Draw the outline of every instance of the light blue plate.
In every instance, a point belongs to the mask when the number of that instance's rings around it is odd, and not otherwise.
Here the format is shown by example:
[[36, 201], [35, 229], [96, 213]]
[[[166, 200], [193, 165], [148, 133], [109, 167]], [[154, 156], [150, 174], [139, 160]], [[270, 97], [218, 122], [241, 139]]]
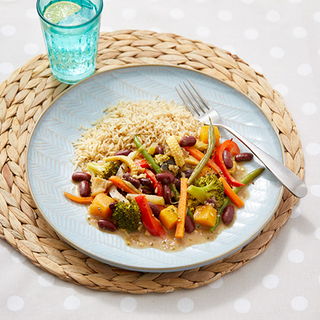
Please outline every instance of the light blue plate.
[[[218, 80], [200, 73], [179, 67], [148, 65], [121, 68], [95, 75], [73, 86], [54, 101], [48, 110], [42, 115], [34, 129], [27, 152], [27, 171], [30, 190], [39, 209], [47, 221], [61, 238], [80, 251], [105, 263], [127, 269], [150, 272], [164, 272], [190, 269], [215, 262], [239, 250], [258, 234], [271, 218], [278, 206], [284, 189], [267, 169], [254, 184], [249, 187], [250, 197], [246, 202], [244, 208], [238, 211], [236, 220], [233, 226], [222, 232], [215, 241], [189, 247], [180, 252], [165, 252], [155, 249], [134, 249], [126, 246], [122, 237], [102, 232], [87, 224], [85, 219], [87, 210], [84, 206], [72, 203], [65, 198], [63, 191], [70, 190], [71, 178], [74, 169], [70, 159], [74, 157], [72, 142], [77, 140], [81, 134], [78, 126], [90, 127], [91, 123], [102, 117], [104, 109], [110, 104], [116, 104], [119, 99], [132, 100], [148, 99], [153, 100], [157, 95], [161, 99], [182, 103], [174, 88], [189, 78], [228, 124], [279, 161], [284, 162], [284, 151], [278, 135], [259, 107], [246, 96]], [[246, 165], [248, 172], [263, 165], [256, 159]], [[220, 130], [224, 139], [232, 137], [224, 131]], [[246, 148], [240, 144], [241, 151], [245, 152]]]

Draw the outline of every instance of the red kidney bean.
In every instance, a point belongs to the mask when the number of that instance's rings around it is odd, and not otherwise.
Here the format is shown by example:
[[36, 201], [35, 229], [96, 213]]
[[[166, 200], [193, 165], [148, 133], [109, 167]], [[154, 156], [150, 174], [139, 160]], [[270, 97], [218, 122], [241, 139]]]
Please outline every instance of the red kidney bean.
[[133, 151], [130, 149], [123, 149], [125, 150], [121, 150], [115, 153], [114, 155], [117, 156], [127, 156]]
[[185, 177], [188, 178], [191, 176], [194, 170], [195, 169], [190, 169], [185, 171], [184, 170]]
[[141, 184], [150, 188], [151, 188], [153, 187], [153, 183], [151, 179], [147, 178], [140, 178], [140, 180]]
[[106, 229], [110, 231], [114, 231], [113, 232], [117, 230], [117, 227], [114, 222], [108, 220], [100, 219], [102, 220], [98, 220], [98, 224], [99, 228], [104, 229]]
[[195, 229], [195, 224], [192, 218], [187, 214], [186, 216], [185, 223], [185, 231], [188, 233], [192, 233]]
[[86, 180], [82, 180], [79, 185], [79, 193], [81, 197], [89, 197], [90, 195], [90, 191], [91, 193], [89, 182]]
[[148, 202], [149, 205], [151, 209], [153, 214], [154, 214], [154, 216], [158, 217], [160, 213], [160, 211], [159, 207], [155, 204], [151, 202]]
[[129, 173], [125, 173], [124, 175], [123, 173], [123, 179], [131, 183], [134, 187], [139, 188], [141, 183], [140, 182], [138, 179], [132, 177]]
[[234, 207], [232, 205], [228, 205], [224, 210], [222, 216], [222, 221], [227, 225], [229, 225], [232, 221], [234, 217]]
[[163, 197], [165, 201], [167, 204], [171, 204], [172, 195], [170, 187], [166, 184], [164, 184], [163, 187]]
[[235, 156], [235, 160], [236, 162], [251, 161], [253, 158], [253, 154], [249, 153], [241, 153]]
[[209, 204], [213, 206], [214, 208], [216, 201], [210, 198], [206, 200], [205, 203], [205, 204]]
[[232, 156], [230, 152], [228, 150], [224, 150], [223, 153], [223, 160], [225, 165], [227, 169], [231, 169], [233, 166]]
[[176, 189], [179, 191], [180, 191], [180, 188], [181, 182], [179, 178], [175, 178], [175, 181], [174, 181]]
[[162, 146], [158, 145], [155, 150], [155, 153], [158, 154], [165, 154], [164, 148]]
[[194, 146], [196, 143], [196, 138], [192, 136], [186, 136], [182, 138], [179, 143], [181, 147], [192, 146]]
[[141, 190], [143, 194], [153, 194], [154, 193], [153, 190], [147, 187], [142, 187]]
[[72, 174], [72, 180], [76, 182], [79, 182], [85, 180], [89, 182], [90, 182], [91, 178], [91, 175], [89, 173], [83, 172], [76, 172]]
[[126, 197], [127, 194], [128, 193], [119, 188], [118, 191], [119, 193], [125, 197]]
[[117, 203], [118, 202], [113, 202], [109, 204], [109, 208], [113, 211]]
[[157, 173], [155, 176], [158, 181], [165, 185], [174, 182], [175, 178], [175, 176], [171, 173]]

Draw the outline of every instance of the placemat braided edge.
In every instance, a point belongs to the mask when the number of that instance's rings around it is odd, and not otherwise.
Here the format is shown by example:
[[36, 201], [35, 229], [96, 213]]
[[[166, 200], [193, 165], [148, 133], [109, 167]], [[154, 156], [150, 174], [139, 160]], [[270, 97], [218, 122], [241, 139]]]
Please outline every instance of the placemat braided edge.
[[[25, 164], [26, 158], [26, 147], [30, 133], [40, 115], [60, 93], [69, 86], [61, 83], [52, 76], [46, 55], [38, 55], [16, 70], [0, 86], [0, 237], [5, 240], [35, 265], [63, 280], [84, 286], [95, 290], [124, 292], [140, 294], [151, 292], [165, 293], [184, 288], [191, 289], [213, 282], [225, 274], [236, 270], [264, 251], [290, 216], [293, 207], [297, 200], [290, 192], [285, 191], [275, 215], [258, 236], [242, 249], [221, 261], [203, 267], [185, 271], [169, 273], [143, 273], [121, 269], [101, 263], [77, 251], [60, 239], [42, 218], [31, 197], [26, 180]], [[162, 34], [151, 31], [129, 30], [122, 30], [109, 33], [101, 33], [99, 47], [97, 73], [123, 65], [152, 64], [180, 65], [215, 77], [247, 95], [258, 104], [278, 130], [285, 149], [287, 166], [303, 180], [304, 174], [303, 153], [296, 126], [279, 93], [274, 90], [262, 74], [258, 73], [237, 56], [212, 45], [173, 34]]]

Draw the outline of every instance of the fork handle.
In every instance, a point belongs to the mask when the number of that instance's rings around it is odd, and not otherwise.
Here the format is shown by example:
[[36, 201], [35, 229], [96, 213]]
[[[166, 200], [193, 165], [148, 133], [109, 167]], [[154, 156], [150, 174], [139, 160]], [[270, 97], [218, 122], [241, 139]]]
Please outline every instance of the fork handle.
[[260, 160], [267, 168], [271, 172], [272, 172], [277, 179], [294, 195], [299, 198], [305, 197], [308, 191], [307, 187], [303, 181], [289, 169], [281, 163], [272, 157], [264, 151], [246, 139], [233, 129], [227, 126], [223, 125], [218, 125], [227, 130], [239, 139], [243, 144], [247, 146], [256, 157], [260, 159]]

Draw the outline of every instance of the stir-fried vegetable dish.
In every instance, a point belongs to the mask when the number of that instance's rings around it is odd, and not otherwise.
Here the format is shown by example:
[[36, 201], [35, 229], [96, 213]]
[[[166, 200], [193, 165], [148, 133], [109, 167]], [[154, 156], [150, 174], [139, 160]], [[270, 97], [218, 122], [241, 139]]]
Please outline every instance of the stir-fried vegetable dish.
[[201, 234], [203, 238], [202, 242], [212, 238], [207, 235], [216, 233], [217, 227], [230, 226], [236, 218], [236, 209], [245, 206], [245, 192], [239, 193], [262, 173], [263, 167], [249, 173], [245, 173], [245, 163], [252, 160], [253, 155], [249, 153], [241, 153], [239, 147], [232, 139], [221, 141], [218, 129], [211, 125], [204, 125], [201, 129], [199, 137], [187, 136], [182, 137], [174, 136], [168, 137], [165, 145], [153, 144], [147, 149], [137, 133], [134, 138], [135, 150], [127, 149], [118, 151], [114, 156], [106, 157], [103, 161], [87, 163], [86, 170], [73, 172], [72, 179], [78, 186], [78, 195], [65, 192], [66, 197], [75, 202], [88, 206], [88, 221], [101, 230], [122, 235], [130, 246], [133, 242], [142, 247], [152, 246], [156, 238], [161, 243], [171, 244], [163, 247], [171, 250], [176, 249], [176, 243], [184, 242], [184, 246], [195, 244], [190, 237]]

